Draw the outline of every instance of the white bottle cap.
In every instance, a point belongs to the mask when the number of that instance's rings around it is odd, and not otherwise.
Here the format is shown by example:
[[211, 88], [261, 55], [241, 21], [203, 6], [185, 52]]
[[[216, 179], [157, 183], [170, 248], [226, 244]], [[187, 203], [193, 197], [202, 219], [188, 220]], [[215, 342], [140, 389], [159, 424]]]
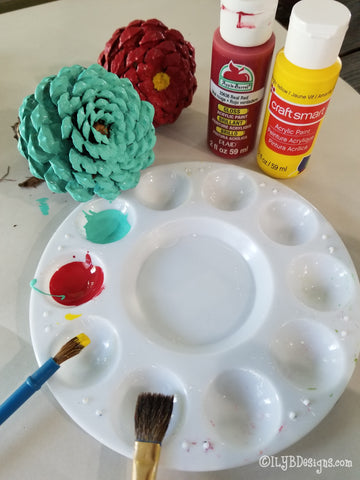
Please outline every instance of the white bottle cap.
[[250, 47], [264, 44], [271, 36], [278, 2], [278, 0], [221, 0], [220, 23], [220, 36], [227, 42], [235, 46]]
[[334, 0], [302, 0], [295, 4], [291, 12], [287, 36], [285, 41], [284, 54], [287, 59], [292, 63], [302, 68], [315, 69], [321, 69], [326, 68], [334, 64], [338, 57], [346, 31], [350, 21], [351, 14], [348, 8], [341, 3]]

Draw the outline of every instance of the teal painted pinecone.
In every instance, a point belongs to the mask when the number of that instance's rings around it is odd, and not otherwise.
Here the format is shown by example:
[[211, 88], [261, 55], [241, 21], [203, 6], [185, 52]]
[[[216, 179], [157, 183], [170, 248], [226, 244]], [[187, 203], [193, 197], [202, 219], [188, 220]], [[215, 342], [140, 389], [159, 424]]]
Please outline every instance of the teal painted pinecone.
[[68, 192], [76, 201], [89, 201], [95, 194], [108, 200], [114, 200], [121, 191], [135, 187], [140, 177], [140, 171], [150, 165], [154, 159], [153, 149], [156, 139], [153, 123], [154, 109], [150, 103], [141, 100], [138, 94], [128, 79], [121, 79], [116, 75], [107, 71], [99, 65], [95, 64], [87, 68], [77, 65], [62, 68], [57, 75], [46, 77], [40, 82], [33, 94], [26, 97], [19, 110], [19, 130], [18, 149], [28, 161], [32, 175], [45, 180], [50, 190], [57, 193]]

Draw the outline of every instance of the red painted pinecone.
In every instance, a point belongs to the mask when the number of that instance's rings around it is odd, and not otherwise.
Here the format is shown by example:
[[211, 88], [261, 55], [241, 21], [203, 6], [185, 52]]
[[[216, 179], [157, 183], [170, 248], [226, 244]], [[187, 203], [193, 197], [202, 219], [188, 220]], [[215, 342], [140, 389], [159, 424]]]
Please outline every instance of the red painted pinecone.
[[163, 23], [156, 19], [152, 19], [147, 21], [135, 20], [126, 27], [119, 28], [115, 31], [98, 58], [98, 63], [108, 70], [122, 77], [129, 78], [141, 99], [149, 101], [155, 107], [154, 125], [157, 126], [174, 122], [180, 114], [182, 109], [190, 105], [197, 86], [195, 75], [196, 66], [193, 46], [185, 40], [182, 34], [174, 29], [168, 29]]

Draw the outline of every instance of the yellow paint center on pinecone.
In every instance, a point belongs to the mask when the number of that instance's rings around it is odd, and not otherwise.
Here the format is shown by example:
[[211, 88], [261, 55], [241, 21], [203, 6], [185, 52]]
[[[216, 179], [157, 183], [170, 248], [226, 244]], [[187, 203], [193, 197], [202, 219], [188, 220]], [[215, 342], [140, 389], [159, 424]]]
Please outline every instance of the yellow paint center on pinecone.
[[170, 76], [164, 72], [159, 72], [152, 79], [154, 87], [157, 91], [161, 91], [166, 89], [170, 84]]

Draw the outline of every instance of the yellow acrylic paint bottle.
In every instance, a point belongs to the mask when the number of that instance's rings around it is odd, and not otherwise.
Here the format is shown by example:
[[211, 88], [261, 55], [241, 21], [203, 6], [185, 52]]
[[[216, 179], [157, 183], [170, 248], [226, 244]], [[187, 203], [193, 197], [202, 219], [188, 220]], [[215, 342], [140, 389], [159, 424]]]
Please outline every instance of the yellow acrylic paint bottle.
[[284, 48], [278, 54], [273, 68], [272, 82], [262, 128], [257, 156], [258, 165], [268, 175], [277, 178], [290, 178], [299, 175], [307, 165], [341, 69], [341, 62], [338, 56], [351, 16], [350, 11], [342, 4], [334, 0], [300, 0], [292, 9]]

